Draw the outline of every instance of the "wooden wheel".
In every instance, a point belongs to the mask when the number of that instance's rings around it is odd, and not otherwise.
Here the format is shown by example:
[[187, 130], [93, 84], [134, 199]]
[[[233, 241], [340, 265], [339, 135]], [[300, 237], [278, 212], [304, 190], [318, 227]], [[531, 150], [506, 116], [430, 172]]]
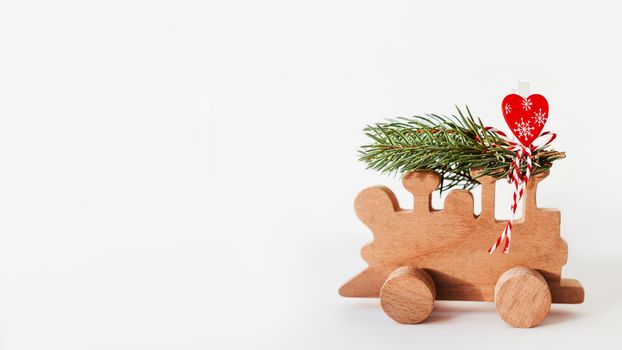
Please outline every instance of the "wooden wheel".
[[397, 269], [391, 273], [385, 282], [380, 292], [380, 298], [381, 306], [386, 314], [395, 321], [405, 324], [415, 324], [423, 321], [431, 314], [436, 295], [434, 282], [427, 272], [421, 269], [404, 266]]
[[552, 301], [550, 290], [546, 281], [541, 274], [534, 270], [523, 267], [517, 267], [509, 270], [502, 274], [496, 283], [495, 292], [496, 311], [504, 321], [514, 327], [521, 328], [529, 328], [537, 325], [544, 320], [550, 309]]

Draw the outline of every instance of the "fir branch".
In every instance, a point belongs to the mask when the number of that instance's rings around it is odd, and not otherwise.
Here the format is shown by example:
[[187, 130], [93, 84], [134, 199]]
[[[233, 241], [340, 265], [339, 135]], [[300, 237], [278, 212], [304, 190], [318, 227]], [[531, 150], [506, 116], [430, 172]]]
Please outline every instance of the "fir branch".
[[[361, 146], [359, 159], [367, 164], [367, 168], [387, 173], [402, 174], [406, 172], [418, 170], [436, 170], [442, 177], [441, 191], [457, 186], [468, 189], [478, 184], [477, 178], [488, 175], [498, 178], [507, 176], [510, 164], [516, 154], [508, 149], [509, 144], [493, 131], [487, 130], [479, 118], [475, 119], [467, 106], [465, 115], [457, 106], [458, 115], [442, 116], [431, 114], [406, 118], [399, 118], [382, 123], [367, 126], [363, 131], [373, 141], [369, 144]], [[565, 157], [565, 153], [556, 151], [544, 146], [534, 150], [532, 154], [533, 174], [538, 174], [549, 169], [554, 161]], [[481, 169], [475, 178], [471, 176], [471, 169]]]

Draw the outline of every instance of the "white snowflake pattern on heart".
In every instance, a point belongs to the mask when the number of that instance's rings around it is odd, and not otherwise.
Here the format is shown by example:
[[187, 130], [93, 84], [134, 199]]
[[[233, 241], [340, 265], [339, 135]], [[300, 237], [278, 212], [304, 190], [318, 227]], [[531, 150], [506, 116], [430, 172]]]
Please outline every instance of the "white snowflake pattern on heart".
[[521, 138], [527, 140], [529, 136], [530, 137], [532, 136], [532, 132], [535, 128], [531, 126], [529, 121], [525, 122], [522, 117], [521, 119], [521, 123], [517, 122], [515, 123], [516, 127], [513, 131], [517, 132], [520, 139]]
[[534, 113], [534, 115], [532, 118], [534, 121], [534, 123], [540, 126], [542, 126], [546, 123], [547, 119], [547, 117], [546, 112], [542, 112], [542, 110], [543, 109], [539, 108], [538, 112]]
[[531, 100], [528, 98], [524, 99], [523, 99], [522, 103], [522, 107], [525, 111], [529, 111], [531, 108], [533, 104]]
[[504, 108], [505, 109], [505, 113], [508, 114], [512, 113], [511, 112], [511, 108], [512, 109], [510, 105], [511, 104], [506, 104]]

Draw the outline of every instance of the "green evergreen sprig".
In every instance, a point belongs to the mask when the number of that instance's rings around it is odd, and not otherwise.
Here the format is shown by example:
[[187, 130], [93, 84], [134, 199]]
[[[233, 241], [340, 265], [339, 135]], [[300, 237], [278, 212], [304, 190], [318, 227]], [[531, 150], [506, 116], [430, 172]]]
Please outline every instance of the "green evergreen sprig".
[[[367, 126], [364, 130], [366, 135], [373, 141], [369, 144], [360, 147], [360, 160], [368, 164], [366, 168], [400, 175], [406, 172], [418, 170], [435, 170], [442, 176], [441, 191], [457, 186], [469, 189], [479, 184], [476, 178], [487, 175], [499, 178], [506, 177], [515, 153], [508, 149], [510, 144], [494, 132], [486, 129], [479, 118], [474, 119], [467, 105], [465, 114], [456, 106], [458, 115], [444, 116], [433, 114], [393, 119], [386, 122]], [[565, 157], [565, 153], [552, 150], [548, 145], [534, 149], [532, 153], [533, 175], [538, 174], [549, 169], [554, 161]], [[480, 169], [476, 176], [471, 175], [471, 169]], [[523, 165], [520, 171], [525, 171]]]

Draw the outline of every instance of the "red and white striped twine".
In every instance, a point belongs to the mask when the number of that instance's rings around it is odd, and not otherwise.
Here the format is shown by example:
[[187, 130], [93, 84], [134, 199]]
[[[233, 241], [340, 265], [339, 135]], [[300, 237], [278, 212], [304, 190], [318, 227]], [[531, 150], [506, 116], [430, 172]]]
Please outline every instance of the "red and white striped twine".
[[[511, 215], [506, 224], [504, 229], [501, 234], [488, 250], [489, 255], [493, 253], [501, 243], [505, 240], [504, 251], [505, 254], [509, 253], [513, 223], [518, 205], [522, 198], [528, 181], [531, 175], [533, 169], [532, 162], [532, 152], [535, 148], [533, 145], [525, 146], [518, 142], [507, 140], [506, 134], [499, 130], [487, 126], [486, 129], [494, 132], [503, 137], [510, 146], [507, 148], [516, 153], [515, 159], [510, 163], [510, 168], [508, 174], [508, 180], [514, 187], [513, 197], [510, 209]], [[540, 134], [537, 138], [548, 135], [551, 135], [548, 141], [542, 147], [548, 145], [556, 138], [556, 134], [547, 131]], [[526, 165], [524, 174], [521, 173], [520, 169], [523, 163]]]

